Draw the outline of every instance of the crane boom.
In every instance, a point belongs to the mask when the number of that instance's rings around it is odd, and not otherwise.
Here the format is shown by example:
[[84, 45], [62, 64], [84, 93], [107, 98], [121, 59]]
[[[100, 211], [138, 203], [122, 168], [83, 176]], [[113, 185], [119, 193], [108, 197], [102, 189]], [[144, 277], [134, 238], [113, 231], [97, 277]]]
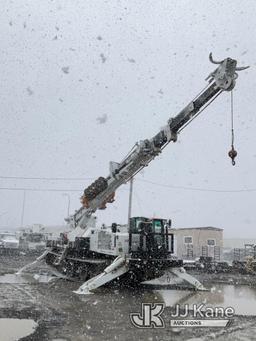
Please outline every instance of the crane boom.
[[209, 57], [211, 62], [218, 65], [217, 69], [211, 73], [206, 79], [209, 82], [205, 89], [200, 92], [183, 110], [174, 117], [169, 119], [166, 125], [154, 136], [150, 139], [146, 139], [136, 143], [134, 147], [131, 151], [120, 163], [110, 162], [110, 173], [106, 178], [101, 177], [84, 190], [84, 194], [81, 199], [83, 205], [72, 217], [74, 227], [78, 227], [81, 229], [86, 229], [88, 221], [93, 213], [98, 209], [102, 209], [106, 208], [106, 203], [114, 202], [114, 193], [121, 185], [127, 182], [130, 178], [135, 176], [138, 172], [149, 164], [166, 146], [171, 141], [176, 142], [178, 133], [212, 102], [218, 95], [224, 91], [230, 91], [234, 88], [236, 80], [238, 76], [236, 71], [242, 70], [248, 67], [237, 67], [237, 61], [228, 57], [220, 62], [214, 62], [211, 53]]

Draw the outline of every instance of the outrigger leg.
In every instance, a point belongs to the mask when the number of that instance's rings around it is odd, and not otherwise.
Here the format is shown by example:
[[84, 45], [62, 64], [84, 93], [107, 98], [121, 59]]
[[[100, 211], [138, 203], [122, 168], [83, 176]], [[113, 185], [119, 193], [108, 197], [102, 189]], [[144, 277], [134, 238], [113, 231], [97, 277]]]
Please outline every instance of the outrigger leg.
[[39, 262], [43, 259], [45, 258], [45, 257], [49, 252], [47, 249], [42, 255], [37, 258], [36, 259], [36, 260], [31, 263], [28, 264], [21, 268], [16, 274], [16, 275], [20, 275], [23, 271], [31, 267]]
[[[47, 249], [44, 253], [37, 258], [36, 259], [36, 260], [31, 263], [28, 264], [23, 267], [17, 272], [16, 271], [16, 275], [20, 275], [26, 270], [33, 267], [35, 265], [45, 258], [46, 256], [49, 252]], [[63, 275], [59, 272], [51, 267], [48, 266], [48, 268], [52, 274], [53, 275], [57, 277], [55, 278], [60, 278], [67, 279], [67, 277]]]
[[74, 293], [79, 294], [88, 294], [92, 291], [126, 273], [129, 269], [127, 261], [124, 257], [120, 256], [118, 256], [109, 266], [105, 268], [103, 272], [96, 276], [90, 279], [80, 286]]
[[195, 290], [205, 291], [207, 290], [200, 281], [199, 281], [194, 277], [186, 272], [186, 270], [182, 267], [172, 267], [174, 268], [169, 268], [167, 271], [182, 279], [191, 285], [192, 285]]

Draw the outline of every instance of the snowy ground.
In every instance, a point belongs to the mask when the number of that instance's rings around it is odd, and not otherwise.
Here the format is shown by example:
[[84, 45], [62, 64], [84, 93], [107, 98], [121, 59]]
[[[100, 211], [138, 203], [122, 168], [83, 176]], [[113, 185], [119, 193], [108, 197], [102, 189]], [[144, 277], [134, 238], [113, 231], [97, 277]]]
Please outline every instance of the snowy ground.
[[[68, 341], [97, 340], [133, 340], [164, 341], [175, 340], [179, 341], [188, 340], [233, 340], [254, 340], [256, 329], [256, 316], [250, 316], [236, 315], [231, 326], [225, 329], [213, 328], [195, 328], [171, 329], [168, 324], [164, 329], [137, 329], [131, 323], [128, 315], [132, 312], [139, 312], [141, 303], [165, 302], [166, 306], [163, 314], [164, 320], [168, 321], [172, 308], [170, 297], [175, 297], [174, 293], [169, 294], [167, 290], [162, 291], [146, 289], [141, 290], [108, 288], [102, 289], [94, 294], [85, 296], [73, 294], [73, 290], [78, 289], [79, 283], [60, 280], [48, 283], [39, 283], [27, 279], [22, 282], [0, 283], [0, 318], [9, 318], [32, 319], [38, 323], [38, 327], [33, 335], [24, 338], [21, 340], [64, 340]], [[31, 261], [33, 257], [24, 256], [19, 258], [5, 258], [0, 258], [0, 274], [13, 273], [23, 265]], [[256, 292], [250, 291], [250, 296], [246, 302], [245, 307], [251, 302], [253, 306], [256, 298]], [[247, 289], [234, 289], [237, 296], [244, 293]], [[201, 296], [194, 296], [192, 292], [188, 300], [195, 301]], [[228, 296], [224, 293], [223, 304]], [[182, 292], [178, 296], [187, 295]]]

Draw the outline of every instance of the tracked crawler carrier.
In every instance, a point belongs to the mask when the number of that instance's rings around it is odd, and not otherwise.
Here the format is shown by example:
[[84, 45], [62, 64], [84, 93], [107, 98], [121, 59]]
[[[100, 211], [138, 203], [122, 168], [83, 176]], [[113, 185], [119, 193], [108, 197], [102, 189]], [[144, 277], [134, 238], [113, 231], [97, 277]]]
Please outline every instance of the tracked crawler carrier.
[[[78, 277], [86, 282], [76, 292], [83, 293], [93, 290], [116, 279], [120, 282], [136, 283], [161, 276], [167, 270], [184, 279], [197, 289], [204, 288], [197, 280], [186, 273], [182, 266], [182, 261], [173, 258], [173, 245], [174, 241], [169, 221], [162, 219], [151, 219], [144, 217], [138, 217], [130, 218], [127, 225], [118, 225], [114, 223], [111, 227], [96, 227], [94, 214], [97, 209], [105, 209], [107, 204], [114, 201], [115, 192], [121, 185], [126, 183], [151, 162], [171, 141], [176, 142], [179, 133], [214, 100], [224, 91], [231, 91], [234, 87], [238, 76], [237, 72], [248, 67], [237, 67], [237, 60], [227, 58], [219, 62], [214, 61], [210, 53], [210, 61], [219, 66], [207, 78], [208, 84], [178, 115], [169, 119], [166, 125], [152, 138], [138, 142], [129, 153], [120, 163], [110, 161], [110, 172], [108, 176], [99, 178], [85, 189], [81, 200], [82, 206], [70, 219], [72, 230], [67, 236], [60, 241], [48, 241], [47, 250], [38, 260], [45, 259], [47, 263], [66, 276], [71, 277]], [[230, 155], [234, 165], [235, 150]]]
[[[48, 242], [49, 251], [46, 256], [46, 262], [51, 265], [55, 265], [57, 269], [70, 277], [87, 280], [113, 263], [117, 257], [121, 256], [119, 263], [123, 259], [127, 273], [126, 280], [130, 282], [139, 282], [143, 280], [155, 278], [163, 274], [163, 271], [171, 266], [181, 266], [183, 263], [172, 258], [174, 238], [167, 221], [162, 219], [150, 219], [143, 217], [134, 217], [130, 219], [130, 225], [118, 225], [114, 222], [111, 227], [90, 228], [90, 234], [86, 237], [77, 237], [74, 242], [63, 241], [58, 243], [51, 241]], [[66, 255], [61, 255], [64, 249]]]

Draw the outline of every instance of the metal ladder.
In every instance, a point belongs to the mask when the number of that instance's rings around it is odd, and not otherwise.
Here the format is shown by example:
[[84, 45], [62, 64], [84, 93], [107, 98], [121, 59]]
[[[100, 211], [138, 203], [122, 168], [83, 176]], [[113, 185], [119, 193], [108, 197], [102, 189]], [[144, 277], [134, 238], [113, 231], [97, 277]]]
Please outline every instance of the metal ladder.
[[65, 246], [61, 252], [56, 258], [53, 264], [56, 265], [60, 265], [61, 261], [65, 258], [67, 251], [67, 246]]

